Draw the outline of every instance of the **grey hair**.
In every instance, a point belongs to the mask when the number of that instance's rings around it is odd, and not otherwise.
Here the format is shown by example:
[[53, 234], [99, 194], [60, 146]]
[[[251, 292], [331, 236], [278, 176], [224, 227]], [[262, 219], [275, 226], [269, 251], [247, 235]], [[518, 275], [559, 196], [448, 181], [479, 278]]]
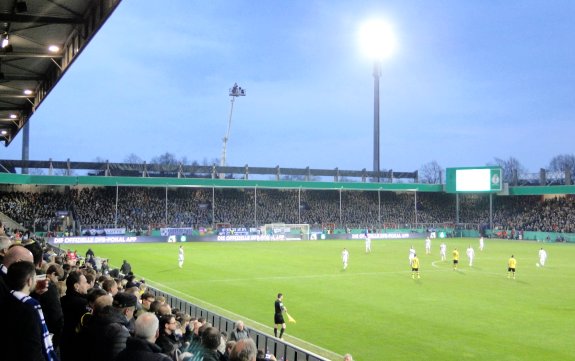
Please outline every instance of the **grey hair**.
[[149, 312], [145, 312], [138, 317], [135, 322], [135, 336], [143, 339], [147, 339], [155, 338], [157, 332], [159, 328], [159, 321], [156, 315]]

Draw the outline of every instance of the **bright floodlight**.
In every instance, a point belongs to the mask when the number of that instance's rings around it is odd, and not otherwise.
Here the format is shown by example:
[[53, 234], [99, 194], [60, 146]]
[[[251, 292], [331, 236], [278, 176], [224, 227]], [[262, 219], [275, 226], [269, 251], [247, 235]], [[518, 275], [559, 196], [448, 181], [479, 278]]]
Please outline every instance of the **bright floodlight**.
[[397, 44], [394, 32], [391, 25], [381, 20], [371, 20], [364, 23], [361, 27], [359, 33], [359, 41], [363, 52], [373, 60], [382, 60], [390, 57], [394, 53]]

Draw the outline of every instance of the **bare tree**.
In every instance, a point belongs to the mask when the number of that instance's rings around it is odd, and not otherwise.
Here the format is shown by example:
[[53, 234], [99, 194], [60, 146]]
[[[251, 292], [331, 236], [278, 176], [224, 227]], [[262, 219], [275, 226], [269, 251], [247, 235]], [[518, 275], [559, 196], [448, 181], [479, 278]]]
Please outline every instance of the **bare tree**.
[[572, 154], [565, 154], [559, 155], [554, 157], [551, 161], [549, 165], [549, 170], [556, 172], [565, 172], [568, 168], [573, 176], [575, 173], [575, 156]]
[[515, 157], [510, 157], [509, 159], [505, 160], [499, 158], [495, 158], [494, 161], [495, 164], [487, 164], [490, 165], [496, 165], [502, 168], [502, 177], [503, 182], [509, 183], [513, 183], [514, 178], [514, 172], [516, 172], [518, 178], [520, 178], [527, 173], [526, 169]]
[[125, 157], [124, 161], [125, 163], [134, 164], [141, 164], [144, 162], [142, 158], [133, 153], [130, 153], [129, 155]]
[[434, 161], [424, 164], [421, 168], [419, 172], [419, 180], [421, 183], [436, 184], [442, 184], [443, 170], [442, 168], [435, 159]]
[[159, 156], [152, 158], [152, 159], [151, 163], [161, 165], [179, 165], [179, 161], [174, 154], [167, 152]]

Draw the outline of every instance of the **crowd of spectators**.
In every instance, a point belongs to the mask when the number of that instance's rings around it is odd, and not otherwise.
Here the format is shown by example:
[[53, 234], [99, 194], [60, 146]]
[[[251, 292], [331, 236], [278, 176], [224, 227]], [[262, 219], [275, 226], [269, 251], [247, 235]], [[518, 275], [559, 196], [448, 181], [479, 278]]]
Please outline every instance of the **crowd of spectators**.
[[[77, 225], [85, 229], [122, 227], [131, 230], [146, 230], [163, 226], [178, 227], [208, 228], [218, 223], [236, 226], [252, 227], [272, 223], [323, 225], [334, 224], [339, 227], [362, 228], [376, 228], [378, 224], [413, 227], [418, 224], [490, 224], [490, 206], [494, 224], [499, 228], [529, 231], [554, 232], [575, 232], [575, 213], [574, 198], [570, 195], [548, 199], [538, 196], [493, 196], [491, 206], [489, 194], [459, 194], [459, 208], [456, 195], [445, 193], [318, 190], [238, 189], [119, 187], [87, 187], [79, 189], [63, 189], [44, 192], [22, 192], [14, 190], [0, 192], [0, 211], [19, 222], [40, 231], [58, 230], [65, 231], [66, 227], [57, 215], [57, 211], [68, 211]], [[455, 214], [458, 207], [459, 217]]]
[[[136, 279], [127, 260], [121, 268], [109, 270], [94, 262], [88, 262], [96, 256], [90, 249], [83, 258], [70, 250], [60, 255], [41, 245], [40, 241], [12, 242], [6, 235], [0, 234], [0, 316], [3, 321], [0, 325], [0, 337], [7, 347], [0, 349], [0, 360], [19, 360], [76, 361], [106, 360], [171, 361], [259, 361], [254, 341], [249, 338], [249, 332], [239, 320], [230, 334], [222, 332], [202, 318], [195, 318], [167, 304], [165, 298], [149, 293], [144, 279]], [[275, 360], [275, 356], [271, 355], [265, 359]]]

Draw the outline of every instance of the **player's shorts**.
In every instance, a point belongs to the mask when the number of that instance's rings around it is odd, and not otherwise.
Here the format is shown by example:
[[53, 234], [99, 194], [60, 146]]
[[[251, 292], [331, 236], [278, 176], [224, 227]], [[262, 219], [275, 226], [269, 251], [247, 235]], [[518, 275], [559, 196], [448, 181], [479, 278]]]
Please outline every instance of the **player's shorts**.
[[509, 267], [508, 270], [508, 272], [515, 272], [515, 268], [513, 268]]
[[417, 268], [412, 268], [412, 272], [418, 272], [419, 269]]
[[458, 260], [453, 260], [453, 264], [458, 264]]
[[283, 314], [279, 313], [275, 313], [274, 318], [274, 324], [281, 324], [285, 323], [283, 316]]

